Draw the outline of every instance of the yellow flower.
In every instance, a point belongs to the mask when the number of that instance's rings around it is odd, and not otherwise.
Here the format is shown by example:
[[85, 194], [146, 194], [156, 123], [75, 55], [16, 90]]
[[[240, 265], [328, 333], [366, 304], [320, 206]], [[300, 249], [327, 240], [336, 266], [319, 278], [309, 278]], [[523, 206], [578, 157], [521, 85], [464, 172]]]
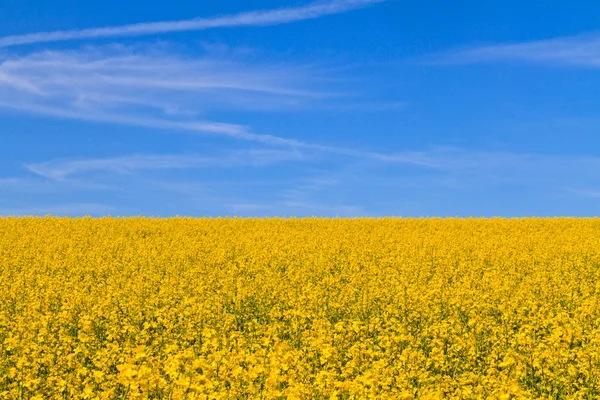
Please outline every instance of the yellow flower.
[[600, 220], [567, 218], [545, 219], [298, 219], [6, 218], [0, 220], [0, 399], [19, 398], [210, 398], [271, 398], [490, 399], [553, 398], [576, 399], [600, 397], [600, 382], [597, 371], [600, 364]]

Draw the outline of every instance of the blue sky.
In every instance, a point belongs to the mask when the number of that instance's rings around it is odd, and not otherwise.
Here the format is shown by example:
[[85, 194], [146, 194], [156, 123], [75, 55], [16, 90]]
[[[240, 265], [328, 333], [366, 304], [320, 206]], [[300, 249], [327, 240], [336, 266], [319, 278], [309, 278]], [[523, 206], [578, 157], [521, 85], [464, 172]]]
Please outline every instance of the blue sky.
[[139, 1], [10, 0], [0, 12], [0, 215], [297, 216], [595, 216], [600, 212], [600, 34], [597, 17], [600, 5], [593, 2], [441, 1], [359, 0], [219, 2]]

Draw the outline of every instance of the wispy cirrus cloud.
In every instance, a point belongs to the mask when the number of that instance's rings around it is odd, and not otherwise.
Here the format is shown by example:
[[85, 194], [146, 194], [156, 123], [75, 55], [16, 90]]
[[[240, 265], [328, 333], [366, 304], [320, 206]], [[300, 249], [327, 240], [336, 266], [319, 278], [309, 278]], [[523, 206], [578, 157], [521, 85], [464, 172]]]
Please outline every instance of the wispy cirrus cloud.
[[46, 205], [38, 206], [7, 208], [0, 208], [0, 216], [43, 216], [47, 215], [60, 216], [104, 216], [116, 212], [117, 208], [108, 205], [96, 203], [70, 203], [66, 204]]
[[379, 3], [386, 0], [334, 0], [311, 3], [303, 6], [268, 10], [255, 11], [209, 18], [200, 18], [185, 20], [142, 23], [121, 26], [63, 31], [45, 32], [8, 36], [0, 38], [0, 47], [4, 47], [36, 43], [44, 43], [62, 41], [102, 38], [127, 37], [150, 35], [171, 32], [195, 31], [220, 28], [260, 26], [276, 25], [317, 18], [329, 15], [337, 14]]
[[332, 204], [315, 201], [311, 202], [283, 200], [269, 203], [234, 203], [227, 206], [228, 212], [235, 215], [248, 216], [259, 216], [263, 217], [276, 216], [296, 216], [300, 215], [305, 216], [324, 215], [332, 217], [364, 217], [370, 215], [364, 207], [337, 203]]
[[0, 187], [7, 186], [16, 185], [20, 183], [21, 182], [21, 178], [0, 178]]
[[564, 155], [482, 150], [452, 147], [448, 146], [438, 146], [419, 152], [422, 158], [428, 160], [428, 164], [424, 164], [427, 170], [435, 172], [432, 176], [434, 180], [440, 177], [462, 186], [476, 183], [481, 186], [490, 185], [515, 184], [554, 184], [560, 186], [565, 186], [570, 182], [579, 181], [595, 182], [600, 176], [600, 157], [585, 155]]
[[381, 162], [427, 164], [427, 160], [417, 153], [387, 154], [305, 142], [294, 138], [253, 132], [250, 127], [237, 123], [207, 119], [206, 115], [216, 111], [238, 111], [247, 109], [269, 111], [285, 108], [294, 108], [313, 105], [336, 97], [335, 91], [320, 91], [315, 88], [328, 81], [319, 70], [311, 66], [244, 62], [236, 59], [214, 58], [209, 55], [184, 56], [167, 50], [109, 46], [81, 50], [33, 53], [29, 55], [0, 59], [0, 109], [14, 110], [25, 113], [84, 121], [116, 124], [196, 134], [211, 134], [270, 145], [301, 148], [353, 157], [372, 159]]
[[[363, 179], [383, 185], [406, 182], [405, 178], [396, 180], [385, 174], [385, 179], [377, 171], [392, 161], [396, 166], [388, 174], [400, 173], [403, 168], [411, 167], [416, 174], [411, 175], [423, 185], [438, 184], [457, 186], [470, 185], [475, 182], [479, 185], [494, 185], [531, 183], [542, 184], [555, 184], [567, 187], [569, 182], [593, 182], [600, 177], [600, 158], [589, 156], [566, 156], [486, 151], [448, 147], [435, 147], [427, 150], [402, 152], [389, 155], [388, 163], [382, 163], [379, 157], [363, 157], [363, 162], [356, 164], [346, 154], [340, 153], [340, 158], [320, 157], [309, 149], [293, 148], [253, 148], [223, 151], [209, 155], [197, 154], [137, 154], [125, 156], [98, 158], [58, 159], [42, 162], [25, 164], [26, 169], [38, 176], [56, 181], [63, 181], [92, 174], [133, 174], [138, 172], [163, 170], [170, 171], [209, 168], [226, 168], [259, 167], [282, 163], [306, 162], [316, 168], [331, 162], [340, 170], [329, 171], [326, 175], [305, 177], [292, 189], [284, 190], [285, 198], [296, 198], [297, 194], [317, 191], [347, 184], [349, 179], [356, 183]], [[22, 179], [10, 178], [0, 182], [8, 185], [17, 183]], [[344, 166], [352, 167], [344, 173]]]
[[562, 66], [570, 66], [595, 68], [600, 67], [600, 33], [565, 37], [542, 40], [508, 44], [496, 44], [459, 49], [430, 56], [425, 61], [432, 64], [470, 64], [496, 62], [523, 62]]
[[129, 174], [134, 172], [150, 170], [181, 170], [214, 167], [221, 167], [226, 168], [246, 166], [264, 166], [282, 162], [298, 161], [306, 158], [306, 155], [297, 150], [261, 149], [247, 149], [228, 152], [218, 156], [167, 154], [147, 154], [118, 157], [63, 160], [52, 160], [47, 162], [27, 164], [26, 168], [31, 172], [39, 176], [50, 179], [60, 181], [73, 176], [97, 172], [104, 173], [108, 172]]
[[[571, 187], [588, 188], [588, 193], [598, 193], [597, 183], [600, 179], [600, 157], [585, 155], [562, 155], [512, 152], [446, 147], [441, 146], [404, 154], [407, 158], [419, 156], [429, 162], [421, 164], [398, 163], [394, 164], [374, 163], [356, 163], [336, 164], [335, 168], [325, 168], [315, 175], [304, 178], [281, 192], [283, 198], [290, 201], [302, 201], [315, 197], [321, 197], [327, 193], [338, 193], [349, 188], [365, 186], [395, 188], [411, 191], [424, 189], [436, 191], [441, 194], [445, 193], [467, 191], [484, 191], [496, 188], [514, 188], [509, 191], [513, 193], [515, 187], [531, 190], [548, 191], [575, 194]], [[580, 190], [578, 194], [586, 193]]]
[[[168, 202], [170, 213], [225, 215], [349, 215], [525, 215], [537, 204], [549, 205], [543, 213], [576, 212], [576, 203], [593, 201], [597, 197], [600, 174], [600, 158], [594, 156], [520, 153], [460, 148], [437, 147], [395, 156], [409, 158], [419, 154], [430, 162], [422, 165], [397, 163], [393, 164], [324, 155], [318, 156], [308, 151], [289, 148], [274, 149], [256, 148], [205, 154], [145, 154], [100, 158], [55, 159], [25, 165], [36, 176], [21, 178], [22, 184], [7, 184], [2, 192], [4, 206], [11, 204], [15, 211], [21, 203], [51, 202], [30, 189], [44, 187], [46, 191], [69, 193], [83, 202], [103, 201], [107, 204], [118, 204], [121, 198], [139, 199], [146, 207], [115, 210], [121, 214], [157, 213], [151, 200], [158, 197]], [[481, 200], [481, 204], [472, 210], [462, 207], [465, 194]], [[233, 180], [210, 178], [217, 169], [231, 169]], [[502, 198], [507, 207], [501, 208], [484, 202], [491, 196]], [[276, 178], [264, 173], [274, 165], [279, 166]], [[441, 209], [433, 199], [445, 199]]]
[[600, 199], [600, 188], [596, 189], [582, 189], [566, 188], [567, 192], [581, 198]]
[[46, 51], [25, 55], [0, 58], [0, 108], [62, 118], [130, 125], [152, 128], [224, 135], [246, 140], [277, 144], [298, 145], [299, 141], [267, 135], [252, 134], [247, 126], [234, 123], [210, 120], [202, 117], [215, 110], [267, 110], [301, 106], [302, 102], [327, 96], [312, 89], [310, 76], [318, 74], [309, 67], [289, 65], [270, 65], [217, 58], [204, 54], [187, 57], [168, 50], [151, 48], [126, 48], [119, 45], [57, 52]]

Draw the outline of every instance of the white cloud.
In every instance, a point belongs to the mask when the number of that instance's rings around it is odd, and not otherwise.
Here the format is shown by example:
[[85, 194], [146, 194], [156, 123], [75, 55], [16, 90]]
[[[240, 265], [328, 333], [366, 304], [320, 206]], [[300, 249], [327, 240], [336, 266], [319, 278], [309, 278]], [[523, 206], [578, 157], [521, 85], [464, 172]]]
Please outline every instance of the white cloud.
[[332, 204], [314, 201], [315, 202], [291, 201], [283, 200], [285, 201], [274, 201], [270, 203], [262, 203], [232, 204], [227, 207], [228, 213], [234, 215], [259, 217], [280, 216], [278, 217], [293, 216], [303, 216], [307, 217], [314, 216], [343, 217], [363, 217], [368, 215], [368, 212], [362, 207], [350, 205], [336, 204]]
[[594, 199], [600, 199], [600, 189], [595, 187], [594, 188], [588, 189], [576, 189], [570, 188], [566, 189], [567, 192], [574, 195], [578, 197]]
[[[29, 186], [44, 187], [56, 194], [67, 194], [89, 203], [102, 199], [112, 204], [123, 204], [123, 199], [149, 199], [142, 208], [118, 209], [128, 214], [153, 213], [157, 197], [171, 208], [166, 213], [225, 215], [344, 215], [348, 216], [397, 214], [408, 215], [454, 215], [462, 211], [459, 199], [467, 195], [481, 202], [473, 212], [483, 216], [491, 213], [528, 213], [529, 207], [538, 202], [546, 207], [544, 213], [552, 213], [556, 207], [567, 207], [569, 202], [589, 202], [598, 196], [598, 182], [600, 178], [600, 158], [591, 156], [515, 153], [485, 150], [438, 147], [417, 152], [430, 163], [421, 165], [391, 164], [368, 159], [352, 159], [317, 157], [309, 151], [290, 149], [248, 149], [208, 155], [139, 155], [105, 158], [55, 160], [26, 165], [35, 175], [25, 187], [21, 184], [5, 186], [3, 203], [12, 202], [11, 214], [56, 213], [61, 209], [17, 209], [21, 203], [29, 204], [42, 200], [46, 203], [50, 197], [40, 197]], [[235, 178], [213, 180], [198, 169], [216, 170], [214, 168], [237, 168]], [[249, 169], [253, 166], [269, 166], [286, 163], [285, 168]], [[510, 204], [500, 207], [497, 199], [485, 204], [490, 197], [497, 196]], [[301, 162], [300, 168], [291, 164]]]
[[[406, 167], [416, 168], [414, 178], [423, 185], [449, 184], [454, 186], [469, 185], [475, 182], [488, 185], [523, 183], [541, 184], [553, 182], [566, 184], [571, 181], [593, 180], [600, 177], [600, 158], [587, 156], [565, 156], [487, 151], [446, 147], [436, 147], [422, 151], [409, 151], [387, 155], [376, 153], [363, 153], [361, 163], [336, 159], [333, 164], [334, 168], [325, 174], [305, 178], [296, 186], [283, 192], [285, 198], [297, 198], [297, 194], [316, 191], [368, 181], [374, 184], [406, 183], [405, 179], [389, 179]], [[24, 165], [29, 171], [41, 177], [57, 181], [66, 181], [71, 178], [93, 173], [132, 174], [136, 172], [159, 170], [182, 170], [208, 168], [235, 168], [251, 166], [263, 166], [287, 162], [309, 162], [314, 166], [324, 165], [334, 160], [330, 157], [317, 157], [313, 149], [292, 147], [283, 149], [263, 148], [232, 150], [211, 155], [189, 154], [142, 154], [104, 158], [60, 159]], [[377, 172], [379, 166], [396, 165], [395, 169], [386, 171], [385, 178]], [[18, 183], [23, 179], [4, 179], [0, 183], [6, 185]], [[339, 151], [340, 155], [353, 155]], [[418, 170], [428, 174], [424, 177]]]
[[101, 216], [110, 214], [117, 211], [115, 208], [107, 205], [94, 203], [71, 203], [69, 204], [64, 204], [40, 206], [9, 208], [0, 208], [0, 216], [43, 216], [47, 215], [60, 216]]
[[222, 156], [182, 155], [140, 155], [106, 158], [96, 158], [69, 160], [54, 160], [46, 162], [29, 164], [25, 166], [30, 172], [45, 178], [61, 181], [76, 175], [80, 175], [95, 172], [130, 173], [147, 170], [165, 170], [190, 169], [214, 167], [262, 166], [276, 163], [302, 160], [305, 156], [297, 150], [255, 149], [249, 149], [242, 151], [232, 151]]
[[510, 44], [498, 44], [461, 49], [432, 56], [428, 61], [434, 64], [472, 64], [499, 61], [515, 61], [555, 65], [587, 67], [600, 68], [600, 35], [590, 34], [533, 41]]
[[200, 56], [184, 56], [168, 51], [151, 48], [127, 48], [110, 46], [73, 51], [43, 52], [0, 60], [0, 108], [26, 113], [85, 121], [117, 124], [197, 134], [210, 134], [266, 144], [302, 148], [352, 157], [372, 159], [381, 162], [419, 164], [428, 163], [418, 153], [386, 154], [356, 150], [337, 146], [325, 146], [276, 135], [253, 133], [249, 127], [240, 124], [198, 118], [217, 109], [240, 111], [246, 107], [272, 109], [310, 104], [333, 95], [313, 90], [321, 73], [313, 67], [281, 64], [269, 65]]
[[[567, 155], [522, 153], [446, 147], [435, 147], [421, 151], [395, 155], [400, 159], [407, 158], [422, 159], [428, 161], [421, 164], [369, 162], [365, 159], [357, 163], [337, 163], [333, 166], [324, 168], [312, 177], [306, 177], [283, 189], [279, 194], [283, 199], [294, 202], [322, 198], [327, 195], [338, 199], [341, 193], [354, 193], [357, 189], [363, 194], [367, 195], [372, 191], [363, 188], [378, 188], [386, 193], [393, 193], [397, 190], [404, 192], [404, 197], [411, 197], [411, 193], [424, 192], [434, 192], [438, 194], [464, 192], [473, 193], [504, 188], [511, 188], [508, 192], [512, 193], [524, 190], [535, 190], [558, 193], [568, 193], [591, 197], [597, 193], [597, 183], [600, 179], [600, 157], [580, 155]], [[578, 191], [571, 190], [572, 187], [580, 187]]]
[[[403, 179], [393, 180], [383, 178], [374, 173], [380, 165], [374, 164], [367, 174], [369, 180], [387, 185], [398, 183], [402, 185], [408, 182], [420, 186], [449, 186], [465, 188], [484, 187], [508, 185], [554, 186], [560, 191], [572, 182], [591, 183], [600, 179], [600, 157], [574, 154], [568, 155], [527, 153], [472, 149], [439, 146], [407, 155], [425, 161], [421, 164], [410, 164], [412, 173]], [[392, 168], [387, 164], [380, 164], [385, 168]], [[393, 174], [397, 169], [387, 172]], [[403, 164], [396, 167], [402, 169]]]
[[22, 181], [22, 179], [18, 178], [0, 178], [0, 187], [5, 186], [19, 185]]
[[435, 160], [434, 165], [436, 169], [466, 176], [476, 176], [523, 182], [546, 181], [559, 181], [570, 176], [574, 179], [578, 174], [580, 177], [600, 175], [600, 158], [592, 156], [578, 155], [561, 155], [491, 151], [474, 150], [440, 147], [430, 152], [429, 157]]
[[112, 27], [108, 27], [79, 30], [47, 32], [8, 36], [0, 38], [0, 47], [5, 47], [26, 44], [113, 37], [125, 37], [149, 35], [171, 32], [196, 31], [209, 29], [233, 27], [276, 25], [317, 18], [324, 16], [341, 13], [355, 9], [365, 7], [385, 0], [335, 0], [326, 2], [321, 1], [298, 7], [248, 12], [232, 15], [209, 18], [199, 18], [187, 20], [143, 23]]
[[279, 108], [292, 103], [296, 104], [324, 95], [310, 90], [310, 76], [317, 73], [304, 67], [285, 65], [266, 65], [201, 56], [189, 57], [151, 48], [137, 49], [110, 46], [73, 51], [43, 52], [0, 60], [0, 108], [55, 117], [183, 131], [232, 136], [240, 139], [278, 144], [299, 145], [298, 141], [266, 135], [251, 134], [248, 127], [238, 124], [197, 118], [216, 109], [239, 110], [246, 107]]
[[269, 204], [242, 203], [240, 204], [233, 204], [230, 206], [231, 210], [235, 213], [245, 213], [264, 212], [273, 208], [273, 206]]

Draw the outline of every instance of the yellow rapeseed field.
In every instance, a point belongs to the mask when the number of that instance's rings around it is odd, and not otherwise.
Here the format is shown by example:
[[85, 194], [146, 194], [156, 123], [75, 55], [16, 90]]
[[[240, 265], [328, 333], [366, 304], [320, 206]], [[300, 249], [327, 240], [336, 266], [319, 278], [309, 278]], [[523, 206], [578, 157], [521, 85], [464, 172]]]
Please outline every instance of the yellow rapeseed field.
[[0, 218], [0, 399], [135, 399], [227, 399], [246, 398], [317, 399], [378, 398], [411, 399], [600, 399], [600, 219], [298, 219]]

